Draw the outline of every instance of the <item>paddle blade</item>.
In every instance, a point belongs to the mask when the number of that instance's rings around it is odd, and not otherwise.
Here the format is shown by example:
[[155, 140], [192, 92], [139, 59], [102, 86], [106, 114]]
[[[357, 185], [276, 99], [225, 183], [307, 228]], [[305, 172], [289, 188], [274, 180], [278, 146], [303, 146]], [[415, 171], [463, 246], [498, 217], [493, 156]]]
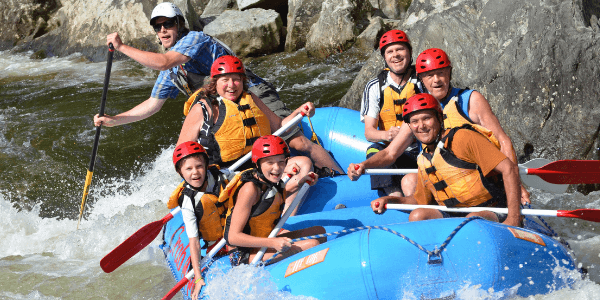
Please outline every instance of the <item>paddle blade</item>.
[[568, 184], [555, 184], [544, 181], [543, 179], [535, 175], [529, 175], [521, 174], [520, 176], [522, 181], [525, 185], [549, 192], [555, 194], [562, 194], [566, 192], [569, 186]]
[[560, 217], [565, 217], [582, 219], [584, 220], [596, 222], [600, 222], [600, 210], [596, 209], [579, 209], [575, 210], [569, 211], [562, 210], [558, 210], [557, 212], [557, 216]]
[[186, 277], [185, 277], [177, 283], [162, 299], [163, 300], [169, 300], [173, 298], [189, 281], [190, 280]]
[[528, 174], [536, 175], [548, 182], [558, 184], [591, 184], [600, 183], [600, 160], [562, 160], [558, 161], [552, 162], [540, 168], [528, 170]]
[[164, 223], [163, 219], [146, 225], [136, 232], [103, 258], [100, 262], [101, 267], [105, 273], [109, 273], [113, 271], [124, 263], [144, 248], [151, 242], [154, 240], [161, 230]]

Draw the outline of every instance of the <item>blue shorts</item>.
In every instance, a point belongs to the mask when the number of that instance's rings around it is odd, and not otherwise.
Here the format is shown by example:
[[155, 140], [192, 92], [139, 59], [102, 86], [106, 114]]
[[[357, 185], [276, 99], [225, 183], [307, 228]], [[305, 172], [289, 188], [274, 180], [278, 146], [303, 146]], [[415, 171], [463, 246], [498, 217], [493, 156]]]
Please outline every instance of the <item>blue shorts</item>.
[[[420, 151], [419, 145], [416, 143], [412, 143], [407, 149], [389, 168], [392, 169], [417, 169], [417, 164], [416, 159]], [[404, 175], [371, 175], [371, 190], [381, 189], [394, 186], [401, 187], [401, 181]], [[366, 157], [367, 159], [374, 155], [378, 152], [386, 148], [387, 146], [381, 143], [375, 143], [367, 148], [367, 153]]]

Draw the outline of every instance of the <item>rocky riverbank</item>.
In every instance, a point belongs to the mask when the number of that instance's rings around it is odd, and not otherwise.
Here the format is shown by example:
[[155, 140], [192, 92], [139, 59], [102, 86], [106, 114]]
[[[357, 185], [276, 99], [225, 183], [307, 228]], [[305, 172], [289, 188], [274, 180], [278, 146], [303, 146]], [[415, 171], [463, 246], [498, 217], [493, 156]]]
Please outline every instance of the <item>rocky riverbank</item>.
[[[469, 87], [479, 90], [487, 98], [505, 130], [511, 138], [521, 161], [537, 157], [553, 159], [597, 159], [600, 140], [600, 23], [600, 3], [595, 0], [508, 0], [504, 1], [472, 0], [421, 0], [415, 1], [369, 0], [174, 0], [184, 12], [190, 29], [203, 30], [228, 44], [239, 56], [250, 57], [284, 51], [293, 52], [304, 48], [313, 59], [322, 59], [339, 52], [356, 51], [370, 55], [358, 76], [338, 105], [355, 109], [360, 109], [360, 100], [365, 83], [376, 75], [384, 64], [376, 48], [379, 36], [388, 29], [397, 28], [406, 31], [412, 42], [414, 59], [424, 49], [435, 47], [445, 49], [453, 63], [453, 84], [458, 87]], [[159, 1], [149, 0], [46, 0], [5, 0], [0, 5], [0, 17], [5, 25], [0, 30], [0, 49], [33, 50], [37, 57], [62, 56], [79, 51], [94, 62], [105, 59], [105, 38], [108, 33], [118, 31], [126, 43], [145, 50], [162, 51], [148, 22], [152, 9]]]

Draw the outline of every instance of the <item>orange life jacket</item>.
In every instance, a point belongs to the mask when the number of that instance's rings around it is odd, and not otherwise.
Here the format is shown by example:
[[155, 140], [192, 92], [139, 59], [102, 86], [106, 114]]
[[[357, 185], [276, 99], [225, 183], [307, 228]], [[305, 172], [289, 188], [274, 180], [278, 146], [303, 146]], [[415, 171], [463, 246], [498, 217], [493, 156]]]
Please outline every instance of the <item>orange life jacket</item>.
[[281, 216], [285, 203], [283, 193], [283, 186], [281, 181], [277, 184], [269, 187], [255, 177], [256, 169], [249, 169], [240, 173], [233, 178], [219, 198], [219, 202], [229, 202], [229, 209], [227, 213], [227, 221], [225, 226], [224, 235], [225, 239], [228, 240], [228, 232], [231, 220], [231, 216], [233, 212], [239, 190], [245, 183], [250, 182], [260, 187], [262, 192], [259, 202], [254, 205], [251, 209], [250, 217], [243, 229], [244, 233], [257, 237], [268, 237], [270, 233], [275, 227]]
[[223, 223], [220, 218], [221, 214], [224, 210], [223, 205], [219, 206], [217, 200], [217, 196], [212, 194], [200, 192], [195, 190], [187, 184], [185, 184], [178, 202], [180, 207], [183, 203], [185, 196], [189, 198], [194, 208], [194, 212], [196, 216], [197, 224], [200, 235], [206, 242], [215, 241], [223, 237]]
[[187, 116], [192, 107], [194, 103], [197, 99], [201, 92], [202, 93], [204, 90], [204, 88], [200, 88], [194, 92], [188, 99], [184, 104], [183, 111], [184, 116]]
[[[439, 205], [444, 205], [448, 207], [492, 206], [507, 200], [503, 188], [499, 187], [498, 181], [494, 182], [492, 179], [484, 177], [478, 165], [464, 161], [455, 156], [451, 150], [454, 134], [459, 130], [472, 130], [482, 134], [499, 149], [500, 147], [495, 138], [491, 139], [486, 133], [488, 130], [478, 125], [465, 124], [465, 125], [446, 130], [443, 137], [432, 154], [423, 152], [417, 157], [418, 170], [425, 186], [432, 194]], [[447, 146], [444, 145], [447, 139]]]
[[[451, 97], [451, 98], [445, 106], [443, 110], [444, 126], [445, 129], [449, 129], [461, 127], [467, 124], [472, 125], [478, 132], [482, 134], [495, 145], [500, 148], [499, 142], [495, 136], [492, 131], [484, 127], [473, 123], [471, 119], [458, 107], [458, 99], [461, 95], [464, 90], [460, 90], [457, 92], [458, 89], [454, 88], [453, 91], [457, 94]], [[466, 96], [470, 97], [471, 93], [468, 93]]]
[[402, 116], [403, 114], [403, 106], [407, 99], [416, 94], [416, 78], [411, 76], [401, 91], [399, 91], [396, 87], [386, 84], [389, 71], [389, 69], [387, 68], [378, 74], [380, 93], [379, 105], [380, 109], [378, 124], [379, 129], [387, 131], [394, 126], [401, 126], [403, 122]]
[[259, 137], [271, 134], [270, 124], [268, 119], [264, 113], [255, 104], [250, 94], [244, 92], [237, 103], [220, 97], [217, 98], [219, 102], [219, 115], [217, 121], [213, 124], [207, 121], [207, 117], [204, 118], [204, 124], [199, 134], [198, 142], [207, 149], [210, 163], [219, 164], [232, 161], [251, 151], [254, 141]]
[[[202, 197], [203, 209], [204, 212], [210, 211], [211, 213], [214, 211], [210, 203], [205, 204], [205, 198], [210, 201], [216, 210], [217, 215], [219, 219], [218, 223], [221, 227], [221, 236], [223, 227], [225, 224], [225, 220], [228, 207], [226, 203], [218, 202], [218, 197], [225, 187], [229, 182], [229, 178], [224, 174], [219, 171], [219, 165], [209, 165], [207, 174], [206, 174], [208, 183], [207, 186], [207, 191], [203, 194], [207, 197]], [[170, 209], [181, 206], [186, 188], [186, 182], [182, 181], [175, 189], [169, 198], [167, 206]], [[196, 213], [197, 220], [202, 220], [202, 213]], [[196, 202], [192, 201], [196, 208], [201, 209], [196, 206]]]

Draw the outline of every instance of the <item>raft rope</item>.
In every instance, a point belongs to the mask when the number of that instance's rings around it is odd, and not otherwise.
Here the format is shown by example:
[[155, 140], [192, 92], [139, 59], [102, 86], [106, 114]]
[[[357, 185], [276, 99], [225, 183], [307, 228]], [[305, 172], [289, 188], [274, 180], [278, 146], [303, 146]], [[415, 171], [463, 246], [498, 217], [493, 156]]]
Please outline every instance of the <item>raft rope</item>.
[[[439, 249], [436, 245], [433, 251], [428, 250], [411, 239], [400, 233], [386, 227], [378, 226], [362, 226], [330, 233], [321, 234], [293, 239], [292, 243], [303, 240], [314, 239], [336, 235], [354, 232], [367, 229], [377, 229], [386, 231], [398, 236], [409, 242], [420, 250], [428, 254], [428, 264], [437, 264], [442, 263], [442, 259], [441, 252], [447, 247], [451, 240], [458, 232], [461, 229], [468, 223], [474, 220], [483, 218], [477, 216], [473, 216], [466, 219], [457, 226], [439, 247]], [[273, 259], [282, 252], [276, 252], [271, 258], [259, 265], [261, 266], [268, 265], [272, 259]]]
[[[549, 224], [540, 216], [536, 216], [543, 224], [551, 233], [553, 237], [561, 243], [565, 245], [570, 251], [571, 249], [571, 248], [568, 242], [557, 234]], [[531, 203], [528, 203], [526, 204], [527, 208], [532, 209], [532, 206], [529, 204]]]

